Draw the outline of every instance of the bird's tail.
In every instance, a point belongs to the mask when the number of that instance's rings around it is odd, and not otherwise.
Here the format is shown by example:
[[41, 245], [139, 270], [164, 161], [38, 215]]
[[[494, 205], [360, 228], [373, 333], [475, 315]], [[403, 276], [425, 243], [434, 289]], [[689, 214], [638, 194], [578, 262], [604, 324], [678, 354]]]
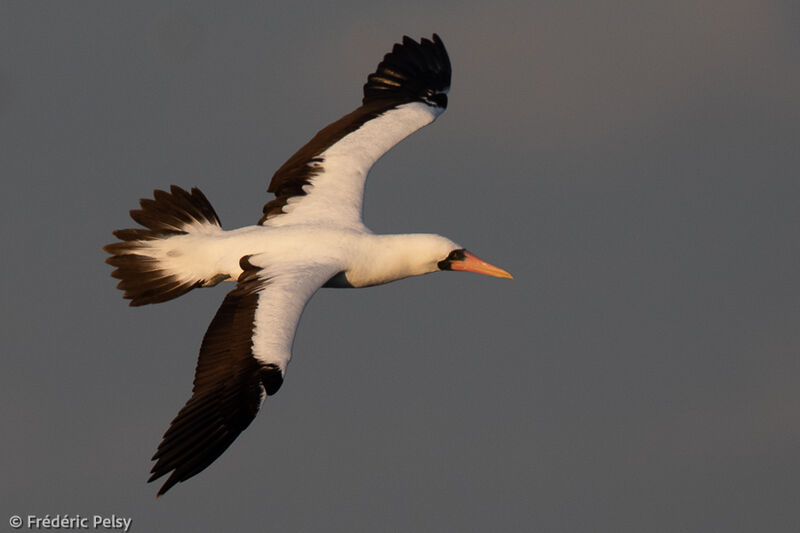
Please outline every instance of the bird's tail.
[[203, 193], [198, 188], [192, 188], [190, 193], [173, 184], [169, 192], [154, 190], [153, 199], [140, 199], [141, 208], [129, 211], [132, 218], [145, 229], [123, 229], [112, 232], [120, 241], [106, 245], [102, 248], [112, 256], [105, 261], [116, 268], [111, 275], [120, 280], [117, 287], [124, 291], [124, 297], [131, 300], [130, 305], [135, 306], [166, 301], [182, 295], [196, 287], [214, 285], [220, 281], [206, 261], [198, 254], [198, 248], [208, 237], [222, 232], [218, 217]]

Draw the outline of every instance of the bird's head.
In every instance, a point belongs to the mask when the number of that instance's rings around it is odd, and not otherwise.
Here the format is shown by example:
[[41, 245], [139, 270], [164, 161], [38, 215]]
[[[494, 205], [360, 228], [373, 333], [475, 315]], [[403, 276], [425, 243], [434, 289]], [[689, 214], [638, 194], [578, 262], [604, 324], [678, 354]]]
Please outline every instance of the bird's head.
[[505, 270], [490, 264], [484, 261], [465, 249], [462, 248], [452, 249], [444, 259], [440, 260], [437, 264], [439, 270], [447, 270], [471, 272], [504, 278], [513, 279], [513, 276]]
[[448, 270], [472, 272], [505, 278], [512, 278], [511, 274], [482, 260], [447, 238], [432, 234], [378, 235], [380, 246], [369, 247], [369, 259], [346, 271], [347, 281], [351, 286], [360, 287], [380, 284], [405, 278], [439, 271]]
[[421, 264], [414, 269], [421, 273], [441, 271], [462, 271], [488, 275], [496, 277], [513, 279], [512, 275], [505, 270], [488, 263], [447, 238], [437, 235], [414, 235], [416, 253], [412, 254]]

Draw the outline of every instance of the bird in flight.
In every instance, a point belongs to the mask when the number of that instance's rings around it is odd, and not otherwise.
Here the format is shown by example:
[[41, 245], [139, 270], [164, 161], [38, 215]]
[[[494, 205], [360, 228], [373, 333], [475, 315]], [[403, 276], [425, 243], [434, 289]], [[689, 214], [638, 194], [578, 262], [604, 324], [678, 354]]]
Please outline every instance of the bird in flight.
[[298, 321], [308, 300], [321, 287], [360, 288], [439, 271], [466, 271], [511, 279], [509, 272], [485, 262], [448, 238], [433, 234], [376, 235], [362, 223], [363, 188], [370, 168], [383, 154], [413, 132], [434, 121], [446, 108], [451, 76], [450, 61], [442, 40], [435, 34], [418, 42], [406, 36], [385, 55], [364, 86], [361, 106], [321, 130], [276, 171], [267, 190], [276, 196], [265, 205], [257, 225], [224, 231], [214, 210], [199, 188], [188, 191], [173, 185], [169, 191], [155, 190], [152, 199], [146, 198], [129, 214], [142, 228], [117, 230], [112, 233], [120, 240], [104, 247], [118, 285], [133, 306], [169, 301], [195, 288], [213, 286], [227, 279], [237, 284], [226, 296], [203, 337], [195, 374], [192, 396], [172, 421], [156, 451], [149, 482], [169, 474], [157, 496], [204, 470], [218, 458], [253, 420], [266, 397], [277, 392], [283, 382]]

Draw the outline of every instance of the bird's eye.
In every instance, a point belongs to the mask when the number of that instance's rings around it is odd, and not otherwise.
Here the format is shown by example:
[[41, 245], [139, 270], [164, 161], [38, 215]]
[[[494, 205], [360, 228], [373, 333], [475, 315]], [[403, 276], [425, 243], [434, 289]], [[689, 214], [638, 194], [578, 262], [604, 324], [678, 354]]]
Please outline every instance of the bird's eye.
[[447, 259], [452, 261], [455, 260], [462, 260], [465, 258], [464, 249], [456, 249], [458, 250], [454, 250], [448, 255]]

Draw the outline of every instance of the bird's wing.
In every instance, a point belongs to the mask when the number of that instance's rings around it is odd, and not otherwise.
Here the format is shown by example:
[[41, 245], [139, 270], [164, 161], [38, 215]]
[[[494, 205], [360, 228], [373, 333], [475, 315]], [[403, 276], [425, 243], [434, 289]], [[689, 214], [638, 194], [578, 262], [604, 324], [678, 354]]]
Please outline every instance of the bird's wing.
[[274, 394], [282, 384], [296, 328], [304, 307], [315, 291], [339, 271], [335, 267], [324, 265], [304, 266], [263, 264], [262, 256], [245, 256], [240, 262], [243, 272], [239, 277], [237, 287], [226, 296], [204, 336], [196, 369], [192, 396], [171, 423], [152, 459], [156, 461], [149, 482], [172, 472], [158, 492], [159, 497], [174, 485], [195, 475], [214, 462], [253, 420], [266, 396]]
[[432, 40], [423, 39], [418, 43], [407, 37], [387, 54], [364, 86], [362, 106], [321, 130], [274, 174], [268, 190], [277, 196], [265, 205], [260, 224], [274, 226], [313, 223], [362, 228], [362, 208], [365, 179], [372, 165], [386, 152], [410, 134], [433, 121], [446, 107], [451, 75], [450, 61], [441, 39], [434, 34]]

